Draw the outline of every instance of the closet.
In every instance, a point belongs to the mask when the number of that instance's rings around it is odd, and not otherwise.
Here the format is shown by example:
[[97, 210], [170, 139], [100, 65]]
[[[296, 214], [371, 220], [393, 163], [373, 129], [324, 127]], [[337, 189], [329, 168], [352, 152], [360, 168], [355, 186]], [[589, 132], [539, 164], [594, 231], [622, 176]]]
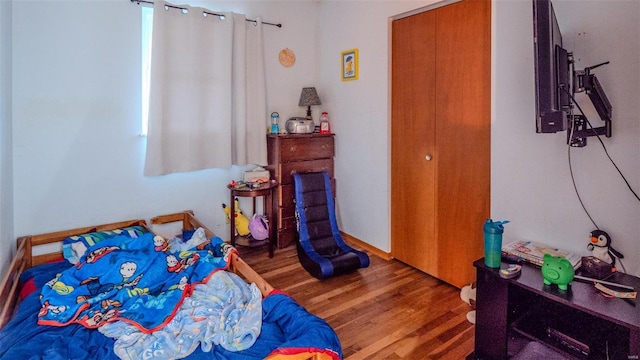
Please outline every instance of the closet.
[[491, 79], [491, 0], [465, 0], [395, 20], [392, 24], [392, 105], [391, 130], [391, 252], [393, 257], [455, 286], [461, 287], [475, 280], [473, 261], [483, 256], [483, 223], [490, 215], [490, 131]]

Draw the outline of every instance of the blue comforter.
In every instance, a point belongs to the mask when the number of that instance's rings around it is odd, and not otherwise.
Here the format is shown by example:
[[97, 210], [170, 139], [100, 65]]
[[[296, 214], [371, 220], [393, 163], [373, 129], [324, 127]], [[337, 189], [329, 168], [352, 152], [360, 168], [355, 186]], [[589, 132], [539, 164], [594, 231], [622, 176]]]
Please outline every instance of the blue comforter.
[[88, 328], [97, 328], [109, 322], [120, 320], [135, 326], [143, 332], [150, 333], [163, 327], [171, 320], [185, 297], [190, 295], [195, 285], [206, 282], [213, 273], [229, 266], [229, 254], [219, 250], [227, 248], [218, 237], [216, 243], [210, 243], [202, 250], [195, 248], [179, 252], [174, 252], [159, 250], [154, 247], [154, 234], [146, 233], [137, 238], [118, 236], [100, 242], [89, 248], [86, 253], [74, 267], [59, 273], [42, 288], [41, 305], [38, 321], [41, 325], [63, 326], [73, 323], [78, 323]]
[[[243, 351], [232, 352], [216, 345], [207, 352], [198, 349], [186, 358], [191, 360], [208, 359], [233, 359], [248, 360], [263, 359], [272, 354], [293, 354], [309, 351], [320, 351], [330, 358], [338, 360], [342, 358], [341, 344], [335, 332], [324, 320], [308, 312], [286, 294], [273, 293], [262, 300], [262, 329], [253, 346]], [[67, 326], [37, 326], [38, 312], [41, 307], [38, 290], [27, 296], [19, 305], [16, 313], [10, 322], [0, 330], [0, 360], [27, 359], [45, 359], [49, 360], [76, 359], [93, 359], [118, 360], [114, 350], [115, 340], [105, 336], [95, 329], [90, 329], [78, 323], [73, 323]], [[32, 280], [36, 288], [40, 288], [56, 274], [67, 270], [71, 266], [67, 261], [42, 265], [25, 271], [20, 278], [22, 283]]]
[[255, 284], [248, 285], [238, 275], [224, 271], [214, 273], [206, 284], [197, 285], [190, 297], [186, 298], [173, 319], [163, 328], [150, 334], [145, 334], [133, 326], [123, 322], [108, 323], [98, 329], [102, 334], [115, 339], [114, 351], [122, 360], [132, 360], [148, 358], [161, 359], [181, 359], [192, 353], [199, 347], [205, 352], [210, 351], [214, 345], [218, 345], [229, 351], [240, 351], [251, 347], [260, 333], [262, 318], [261, 304], [262, 294]]

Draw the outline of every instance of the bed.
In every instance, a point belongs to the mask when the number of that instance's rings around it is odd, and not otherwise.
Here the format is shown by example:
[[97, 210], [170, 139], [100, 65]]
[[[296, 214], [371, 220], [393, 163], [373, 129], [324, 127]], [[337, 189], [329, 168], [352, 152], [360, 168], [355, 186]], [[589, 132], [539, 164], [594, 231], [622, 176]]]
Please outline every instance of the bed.
[[[341, 344], [334, 330], [323, 320], [307, 311], [286, 294], [275, 289], [242, 260], [235, 249], [218, 238], [195, 217], [191, 210], [151, 218], [149, 226], [145, 220], [132, 220], [18, 238], [16, 254], [0, 285], [0, 346], [0, 359], [28, 358], [39, 359], [71, 359], [86, 358], [119, 359], [139, 358], [236, 359], [324, 360], [342, 358]], [[159, 239], [167, 240], [168, 236], [157, 236], [157, 228], [179, 228], [170, 247], [180, 261], [168, 253]], [[164, 272], [158, 272], [160, 280], [153, 278], [156, 253], [166, 262]], [[115, 261], [120, 261], [120, 281], [111, 282], [104, 280], [119, 270]], [[123, 256], [130, 256], [138, 262], [138, 267], [127, 268]], [[59, 245], [53, 250], [33, 251], [62, 242], [62, 252]], [[101, 278], [88, 276], [91, 271], [99, 271]], [[196, 241], [198, 236], [207, 241]]]

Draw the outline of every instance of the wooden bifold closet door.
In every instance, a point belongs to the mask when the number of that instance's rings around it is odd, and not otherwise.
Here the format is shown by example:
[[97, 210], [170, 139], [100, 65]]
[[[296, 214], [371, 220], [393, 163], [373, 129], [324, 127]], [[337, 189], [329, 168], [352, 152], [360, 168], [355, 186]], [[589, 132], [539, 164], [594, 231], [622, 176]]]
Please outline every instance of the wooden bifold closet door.
[[391, 224], [391, 252], [395, 258], [458, 287], [471, 283], [474, 279], [475, 273], [472, 262], [483, 255], [483, 223], [490, 214], [490, 147], [491, 53], [490, 0], [466, 0], [393, 21], [392, 29]]

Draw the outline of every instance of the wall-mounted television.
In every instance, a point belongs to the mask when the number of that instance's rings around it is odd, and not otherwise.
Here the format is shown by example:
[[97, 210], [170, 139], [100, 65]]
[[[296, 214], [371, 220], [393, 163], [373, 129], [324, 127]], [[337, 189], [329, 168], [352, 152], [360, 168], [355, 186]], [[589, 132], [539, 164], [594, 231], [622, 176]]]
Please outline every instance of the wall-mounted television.
[[[603, 135], [611, 138], [611, 125], [612, 107], [600, 83], [591, 70], [609, 63], [606, 62], [580, 70], [575, 70], [573, 64], [573, 54], [563, 47], [562, 36], [551, 0], [532, 0], [533, 10], [534, 58], [536, 102], [536, 133], [555, 133], [561, 131], [570, 130], [567, 134], [567, 143], [572, 146], [579, 147], [586, 146], [587, 142], [586, 137]], [[575, 103], [573, 95], [578, 92], [586, 92], [604, 124], [600, 127], [593, 127], [581, 109], [579, 105]], [[580, 110], [580, 114], [573, 114], [574, 105]]]
[[571, 101], [571, 85], [572, 81], [569, 54], [562, 46], [562, 37], [552, 4], [550, 0], [533, 0], [534, 65], [535, 69], [536, 109], [536, 132], [541, 133], [553, 133], [566, 130], [568, 126]]

